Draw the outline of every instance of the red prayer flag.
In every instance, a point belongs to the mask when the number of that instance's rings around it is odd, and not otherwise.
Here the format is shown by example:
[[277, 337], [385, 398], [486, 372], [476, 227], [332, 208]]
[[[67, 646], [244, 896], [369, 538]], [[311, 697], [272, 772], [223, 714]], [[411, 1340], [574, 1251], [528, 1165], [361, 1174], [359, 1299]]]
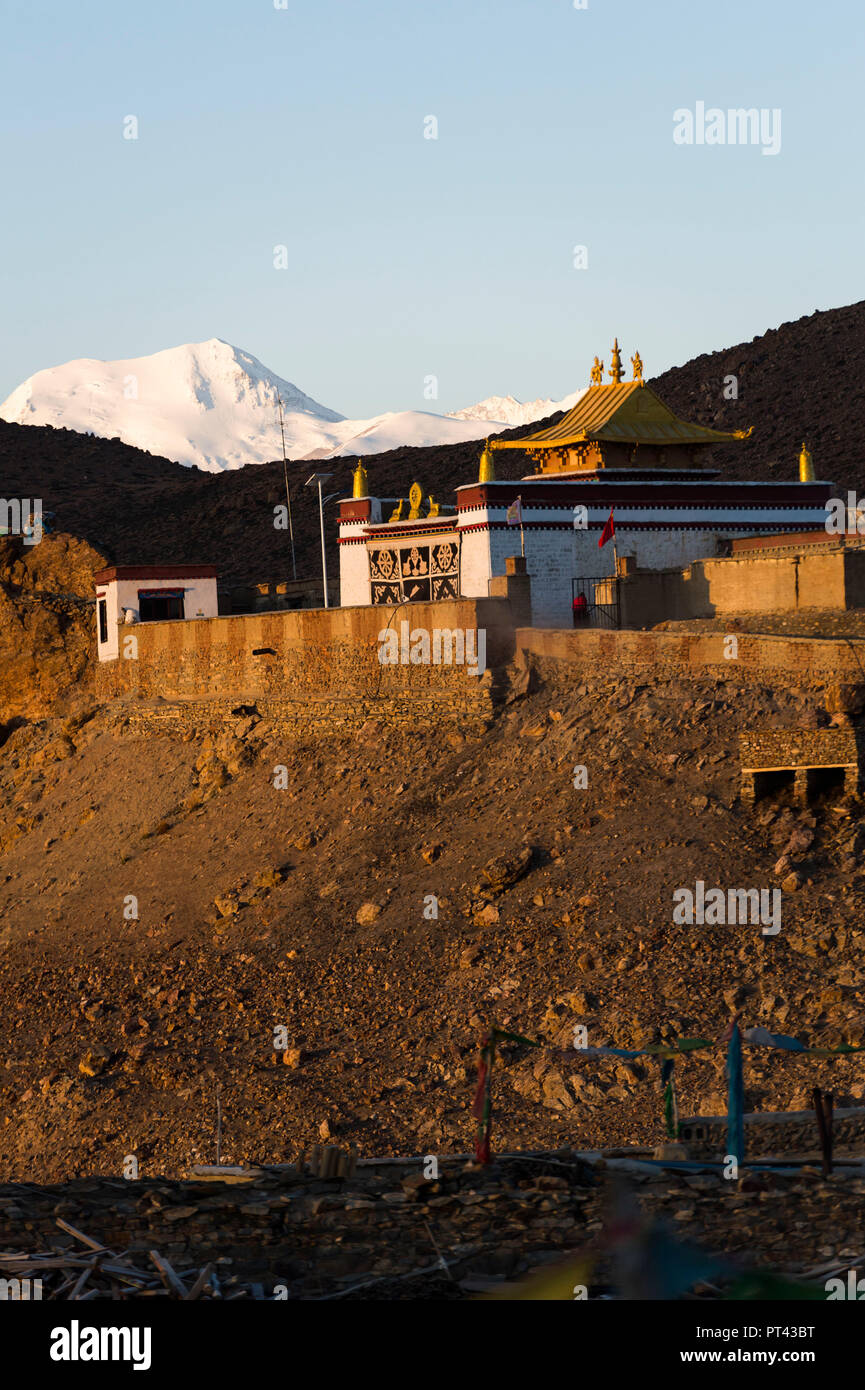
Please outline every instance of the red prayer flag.
[[614, 517], [612, 505], [611, 507], [610, 514], [599, 539], [599, 548], [602, 548], [615, 534]]

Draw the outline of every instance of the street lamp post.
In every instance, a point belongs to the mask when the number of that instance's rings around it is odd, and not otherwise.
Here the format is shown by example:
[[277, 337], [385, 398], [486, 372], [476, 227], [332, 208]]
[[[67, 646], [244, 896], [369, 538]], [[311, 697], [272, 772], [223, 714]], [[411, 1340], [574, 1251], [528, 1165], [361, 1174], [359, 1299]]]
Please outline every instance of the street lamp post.
[[328, 585], [323, 507], [322, 490], [322, 484], [334, 476], [330, 473], [318, 472], [311, 475], [306, 481], [305, 486], [317, 485], [319, 503], [321, 542], [322, 567], [324, 594], [324, 607], [329, 608]]

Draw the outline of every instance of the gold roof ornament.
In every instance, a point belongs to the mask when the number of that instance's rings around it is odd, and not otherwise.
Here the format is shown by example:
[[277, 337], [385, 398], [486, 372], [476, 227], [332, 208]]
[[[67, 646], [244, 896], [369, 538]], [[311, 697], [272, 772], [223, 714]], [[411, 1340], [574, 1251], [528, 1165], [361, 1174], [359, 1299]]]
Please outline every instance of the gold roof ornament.
[[479, 483], [487, 483], [495, 481], [495, 472], [492, 452], [490, 448], [490, 443], [488, 439], [485, 442], [485, 447], [480, 457], [479, 478]]
[[414, 520], [420, 517], [420, 509], [423, 498], [423, 493], [421, 485], [417, 482], [413, 482], [409, 492], [409, 497], [410, 509], [408, 517], [409, 520]]
[[440, 503], [435, 500], [432, 495], [429, 495], [428, 500], [429, 504], [428, 517], [438, 517], [440, 514]]
[[604, 364], [596, 355], [594, 359], [594, 364], [590, 372], [590, 380], [593, 385], [599, 385], [603, 384]]
[[813, 457], [804, 441], [799, 457], [799, 479], [802, 483], [815, 481], [815, 474]]
[[609, 373], [612, 382], [617, 384], [622, 382], [624, 375], [624, 370], [622, 367], [620, 349], [616, 338], [614, 341], [611, 357], [611, 365]]
[[389, 518], [389, 522], [395, 522], [406, 519], [403, 514], [403, 510], [407, 504], [406, 499], [400, 499], [397, 506], [391, 514]]
[[643, 380], [643, 362], [638, 350], [637, 350], [630, 360], [633, 368], [633, 380], [642, 384]]
[[368, 489], [368, 475], [366, 469], [359, 458], [353, 474], [353, 488], [352, 495], [354, 499], [363, 499], [368, 498], [369, 494]]

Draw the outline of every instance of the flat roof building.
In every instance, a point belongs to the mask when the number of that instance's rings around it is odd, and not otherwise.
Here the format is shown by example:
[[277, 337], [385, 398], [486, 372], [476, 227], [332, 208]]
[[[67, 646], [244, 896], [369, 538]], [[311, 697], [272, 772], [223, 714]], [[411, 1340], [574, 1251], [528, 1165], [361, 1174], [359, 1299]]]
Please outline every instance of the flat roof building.
[[95, 574], [97, 635], [97, 653], [100, 661], [115, 660], [120, 654], [120, 628], [152, 621], [210, 618], [218, 616], [217, 571], [214, 566], [178, 565], [167, 566], [111, 566]]

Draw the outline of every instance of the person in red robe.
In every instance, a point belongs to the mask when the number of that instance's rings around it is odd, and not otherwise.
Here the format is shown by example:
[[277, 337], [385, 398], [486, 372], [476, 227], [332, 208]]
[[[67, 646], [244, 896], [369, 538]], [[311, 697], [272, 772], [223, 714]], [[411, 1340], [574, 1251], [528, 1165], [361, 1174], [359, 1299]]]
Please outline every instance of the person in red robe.
[[573, 615], [573, 626], [578, 627], [586, 624], [588, 620], [588, 606], [585, 594], [580, 593], [575, 596], [572, 607]]

